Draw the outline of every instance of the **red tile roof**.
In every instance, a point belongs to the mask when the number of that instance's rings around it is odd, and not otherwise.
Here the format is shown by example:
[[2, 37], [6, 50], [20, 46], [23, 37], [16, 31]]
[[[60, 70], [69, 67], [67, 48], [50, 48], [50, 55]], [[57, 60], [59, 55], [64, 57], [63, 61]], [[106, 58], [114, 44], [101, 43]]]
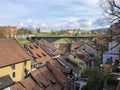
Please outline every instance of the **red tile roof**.
[[42, 67], [38, 69], [41, 73], [50, 83], [49, 87], [48, 87], [44, 90], [61, 90], [62, 86], [56, 78], [54, 74], [50, 71], [49, 70], [45, 65], [44, 67]]
[[29, 77], [17, 83], [12, 86], [11, 85], [11, 90], [45, 90], [39, 86], [32, 78]]
[[71, 46], [71, 50], [75, 50], [74, 49], [79, 47], [82, 45], [83, 45], [84, 41], [80, 41], [82, 40], [74, 42]]
[[[54, 60], [50, 62], [59, 72], [63, 74], [63, 71], [65, 73], [69, 73], [71, 69], [72, 68], [65, 68], [65, 66], [63, 66], [63, 64], [57, 57], [56, 60]], [[66, 64], [64, 64], [64, 65], [65, 65]]]
[[89, 53], [84, 50], [79, 50], [81, 51], [77, 51], [76, 54], [79, 55], [77, 56], [82, 55], [82, 56], [78, 58], [82, 58], [80, 59], [87, 62], [90, 60], [94, 59], [94, 57], [89, 54]]
[[17, 83], [11, 86], [11, 90], [26, 90], [24, 86], [23, 86], [19, 83]]
[[36, 82], [35, 84], [35, 81], [29, 77], [26, 79], [19, 82], [28, 90], [40, 90], [38, 89], [43, 90], [43, 89], [38, 86]]
[[38, 43], [43, 50], [51, 56], [55, 56], [63, 53], [59, 50], [53, 45], [45, 40], [41, 39]]
[[58, 71], [56, 69], [54, 69], [55, 70], [57, 71], [54, 71], [53, 70], [53, 68], [56, 68], [52, 66], [52, 69], [48, 69], [48, 66], [47, 68], [44, 64], [44, 66], [39, 68], [39, 69], [32, 71], [30, 76], [32, 77], [29, 77], [24, 80], [23, 80], [16, 84], [11, 87], [11, 89], [15, 90], [19, 90], [20, 87], [20, 90], [34, 90], [32, 89], [39, 90], [60, 90], [67, 84], [64, 84], [64, 83], [66, 79], [61, 75], [62, 74], [58, 72], [60, 71], [56, 72]]
[[44, 49], [43, 51], [40, 47], [33, 43], [32, 43], [28, 45], [27, 46], [27, 47], [30, 51], [34, 57], [36, 57], [39, 61], [40, 62], [44, 62], [52, 59], [51, 58], [45, 51], [44, 53]]
[[50, 83], [47, 79], [46, 81], [46, 79], [39, 70], [36, 70], [32, 72], [31, 73], [32, 76], [41, 87], [48, 87]]
[[57, 82], [56, 79], [52, 73], [53, 72], [50, 72], [46, 66], [39, 68], [39, 70], [41, 73], [46, 79], [51, 81], [55, 83]]
[[16, 40], [12, 39], [3, 39], [1, 40], [0, 41], [0, 67], [12, 64], [22, 62], [28, 60], [30, 60], [30, 57], [29, 56], [24, 50], [17, 42]]
[[55, 68], [53, 64], [50, 62], [48, 62], [46, 66], [48, 67], [48, 69], [52, 71], [52, 72], [60, 83], [64, 86], [65, 85], [67, 80], [65, 76], [58, 70], [56, 70], [60, 68]]
[[[37, 81], [37, 82], [42, 88], [44, 88], [45, 90], [61, 90], [62, 87], [64, 85], [60, 84], [60, 81], [58, 81], [58, 77], [56, 77], [56, 74], [54, 73], [54, 71], [49, 70], [46, 66], [40, 67], [40, 68], [32, 72], [31, 72], [32, 77]], [[59, 79], [63, 79], [60, 77], [60, 73], [57, 73], [57, 76], [58, 76], [58, 74], [59, 74], [59, 76], [60, 78]], [[63, 80], [64, 80], [64, 77]], [[54, 67], [53, 67], [54, 68]]]

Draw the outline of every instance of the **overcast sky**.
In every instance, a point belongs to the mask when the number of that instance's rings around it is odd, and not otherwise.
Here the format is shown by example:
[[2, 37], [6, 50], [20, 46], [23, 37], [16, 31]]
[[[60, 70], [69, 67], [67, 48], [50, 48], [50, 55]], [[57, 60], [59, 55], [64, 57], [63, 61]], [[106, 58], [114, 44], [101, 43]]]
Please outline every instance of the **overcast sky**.
[[98, 4], [98, 0], [1, 0], [0, 3], [0, 25], [16, 25], [19, 27], [29, 26], [38, 27], [45, 27], [51, 29], [57, 30], [71, 28], [90, 29], [94, 29], [108, 26], [108, 24], [104, 21], [104, 17], [102, 15], [102, 11], [99, 6]]

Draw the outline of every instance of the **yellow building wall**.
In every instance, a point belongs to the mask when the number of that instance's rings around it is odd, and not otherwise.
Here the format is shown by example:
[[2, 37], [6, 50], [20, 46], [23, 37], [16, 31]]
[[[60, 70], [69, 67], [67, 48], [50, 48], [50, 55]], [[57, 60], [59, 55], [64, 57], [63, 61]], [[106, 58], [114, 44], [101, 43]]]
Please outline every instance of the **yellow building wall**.
[[22, 63], [16, 64], [15, 65], [15, 70], [12, 71], [15, 71], [16, 75], [15, 79], [14, 77], [13, 80], [15, 81], [19, 81], [23, 79], [24, 79], [25, 73], [24, 69], [25, 71], [25, 63], [23, 61]]
[[30, 71], [31, 69], [31, 61], [27, 61], [26, 64], [26, 69]]
[[[80, 68], [82, 73], [84, 73], [85, 70], [87, 66], [85, 62], [77, 58], [77, 56], [75, 59], [73, 55], [68, 55], [69, 60], [77, 64]], [[80, 65], [81, 61], [83, 64], [84, 65]]]
[[13, 71], [11, 67], [9, 66], [1, 68], [0, 69], [0, 77], [4, 76], [9, 74], [11, 77], [12, 79], [12, 73]]
[[[8, 66], [0, 68], [0, 77], [7, 75], [11, 75], [10, 76], [13, 80], [14, 81], [18, 82], [19, 81], [23, 80], [26, 75], [25, 74], [25, 69], [29, 70], [27, 71], [31, 70], [31, 61], [26, 61], [26, 65], [25, 66], [25, 62], [20, 62], [22, 63], [15, 64], [15, 69], [14, 70], [10, 67], [12, 66]], [[13, 72], [15, 72], [15, 77], [13, 77]]]
[[112, 69], [112, 65], [108, 64], [105, 64], [104, 67], [103, 71], [105, 75], [109, 74], [110, 73]]

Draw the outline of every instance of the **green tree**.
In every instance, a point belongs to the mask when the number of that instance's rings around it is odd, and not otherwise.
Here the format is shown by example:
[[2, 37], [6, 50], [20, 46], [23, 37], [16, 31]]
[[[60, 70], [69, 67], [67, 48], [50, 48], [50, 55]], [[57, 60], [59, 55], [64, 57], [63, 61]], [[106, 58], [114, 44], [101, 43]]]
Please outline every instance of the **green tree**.
[[52, 36], [57, 35], [57, 32], [53, 31], [51, 31], [50, 34]]
[[[101, 71], [98, 67], [94, 67], [94, 68], [88, 68], [88, 69], [86, 69], [85, 74], [84, 74], [86, 77], [88, 77], [87, 84], [84, 88], [87, 88], [85, 90], [103, 90], [103, 86], [104, 86], [104, 76], [103, 73]], [[83, 90], [84, 90], [84, 89]]]
[[6, 28], [4, 27], [0, 27], [0, 38], [8, 38], [8, 34]]
[[29, 34], [29, 30], [25, 28], [21, 28], [19, 29], [18, 30], [18, 35], [24, 35]]

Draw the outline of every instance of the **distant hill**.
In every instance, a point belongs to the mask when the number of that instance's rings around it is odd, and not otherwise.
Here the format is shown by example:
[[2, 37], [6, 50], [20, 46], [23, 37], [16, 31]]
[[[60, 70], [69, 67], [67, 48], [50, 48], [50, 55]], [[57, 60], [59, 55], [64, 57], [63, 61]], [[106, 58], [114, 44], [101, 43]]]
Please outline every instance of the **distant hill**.
[[92, 31], [101, 32], [108, 31], [110, 29], [108, 28], [98, 28], [100, 29], [90, 30]]

